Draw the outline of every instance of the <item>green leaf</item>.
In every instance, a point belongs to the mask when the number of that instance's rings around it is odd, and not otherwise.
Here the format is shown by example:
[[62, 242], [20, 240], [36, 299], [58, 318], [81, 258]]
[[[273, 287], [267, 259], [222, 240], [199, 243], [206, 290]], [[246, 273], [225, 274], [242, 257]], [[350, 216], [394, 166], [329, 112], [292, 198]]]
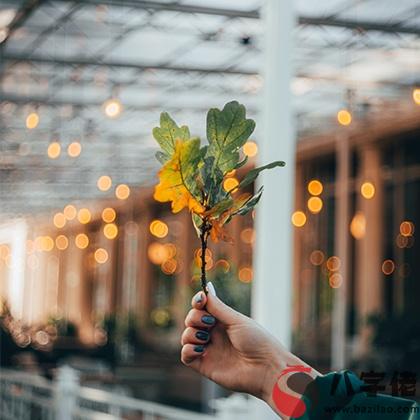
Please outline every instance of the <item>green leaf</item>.
[[161, 151], [157, 151], [155, 154], [156, 159], [163, 165], [168, 159], [168, 156], [164, 153]]
[[248, 160], [248, 156], [245, 156], [245, 157], [242, 161], [238, 162], [234, 168], [234, 169], [238, 169], [246, 164]]
[[195, 213], [191, 213], [192, 217], [192, 222], [198, 237], [200, 237], [201, 232], [200, 229], [203, 222], [202, 221], [201, 217]]
[[210, 144], [206, 155], [215, 157], [213, 168], [217, 168], [223, 173], [231, 171], [238, 164], [240, 156], [238, 151], [245, 143], [255, 128], [255, 122], [251, 119], [246, 119], [246, 114], [245, 107], [236, 101], [233, 101], [226, 104], [222, 110], [215, 108], [210, 109], [207, 115], [207, 137]]
[[242, 206], [236, 214], [243, 215], [247, 214], [247, 213], [255, 207], [259, 201], [262, 195], [263, 190], [263, 186], [261, 186], [257, 193], [251, 199], [246, 202], [244, 206]]
[[261, 167], [255, 168], [249, 171], [239, 184], [239, 188], [242, 188], [250, 184], [255, 181], [255, 180], [258, 176], [260, 172], [266, 169], [271, 169], [275, 167], [281, 167], [285, 166], [285, 162], [281, 161], [275, 161], [271, 163]]
[[168, 113], [162, 112], [160, 116], [160, 127], [155, 127], [153, 130], [153, 135], [156, 140], [159, 144], [162, 150], [162, 154], [160, 156], [159, 161], [162, 162], [160, 159], [165, 159], [166, 162], [174, 154], [175, 148], [176, 140], [184, 141], [190, 139], [190, 133], [188, 127], [184, 126], [178, 127], [174, 120], [170, 117]]

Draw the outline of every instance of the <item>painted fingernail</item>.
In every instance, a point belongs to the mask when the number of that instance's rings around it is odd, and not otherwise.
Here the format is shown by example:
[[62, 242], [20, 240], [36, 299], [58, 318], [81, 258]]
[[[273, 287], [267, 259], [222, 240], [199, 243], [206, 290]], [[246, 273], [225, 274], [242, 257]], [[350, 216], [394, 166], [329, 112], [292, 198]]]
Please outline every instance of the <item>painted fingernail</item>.
[[198, 345], [194, 347], [194, 351], [200, 353], [202, 353], [204, 350], [204, 346], [202, 345]]
[[201, 318], [201, 319], [203, 323], [209, 325], [213, 325], [215, 322], [215, 318], [212, 316], [210, 316], [206, 315]]
[[197, 331], [195, 335], [196, 337], [197, 338], [204, 341], [207, 341], [209, 337], [209, 333], [205, 331]]
[[207, 285], [207, 289], [208, 293], [212, 294], [210, 295], [216, 296], [216, 291], [214, 285], [213, 286], [212, 282], [208, 282]]
[[203, 300], [203, 296], [202, 292], [199, 292], [194, 298], [195, 303], [201, 303]]

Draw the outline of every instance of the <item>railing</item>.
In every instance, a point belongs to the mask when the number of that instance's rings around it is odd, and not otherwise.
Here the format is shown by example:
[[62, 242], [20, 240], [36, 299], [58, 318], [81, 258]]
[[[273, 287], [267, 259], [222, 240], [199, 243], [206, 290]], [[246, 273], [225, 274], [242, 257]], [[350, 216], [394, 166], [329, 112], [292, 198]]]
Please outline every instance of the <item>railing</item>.
[[147, 401], [140, 400], [106, 391], [80, 386], [77, 372], [66, 365], [59, 369], [56, 381], [53, 382], [39, 376], [12, 370], [0, 369], [0, 414], [1, 420], [118, 420], [124, 419], [153, 420], [205, 420], [238, 419], [245, 420], [249, 414], [248, 400], [237, 395], [232, 399], [216, 400], [217, 414], [213, 416], [185, 410]]

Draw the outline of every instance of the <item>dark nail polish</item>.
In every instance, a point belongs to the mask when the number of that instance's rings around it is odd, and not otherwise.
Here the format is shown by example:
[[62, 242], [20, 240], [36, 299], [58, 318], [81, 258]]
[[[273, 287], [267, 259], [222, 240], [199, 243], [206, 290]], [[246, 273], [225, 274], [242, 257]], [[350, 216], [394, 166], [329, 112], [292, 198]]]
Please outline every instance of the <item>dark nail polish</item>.
[[203, 300], [203, 296], [201, 291], [200, 293], [196, 295], [194, 300], [195, 300], [196, 303], [201, 303]]
[[197, 339], [204, 340], [202, 341], [207, 341], [209, 337], [209, 333], [205, 331], [197, 331], [195, 335]]
[[213, 325], [215, 322], [215, 318], [212, 316], [208, 316], [206, 315], [201, 318], [201, 319], [203, 323], [209, 325]]
[[204, 350], [204, 346], [202, 345], [198, 345], [194, 347], [194, 351], [200, 353], [202, 353]]

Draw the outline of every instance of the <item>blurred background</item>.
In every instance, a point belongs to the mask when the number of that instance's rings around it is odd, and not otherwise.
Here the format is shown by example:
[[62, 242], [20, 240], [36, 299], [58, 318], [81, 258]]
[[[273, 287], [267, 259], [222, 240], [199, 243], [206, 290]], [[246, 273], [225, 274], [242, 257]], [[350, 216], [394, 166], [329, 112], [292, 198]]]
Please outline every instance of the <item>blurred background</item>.
[[[154, 157], [157, 147], [151, 133], [163, 109], [204, 139], [206, 111], [234, 99], [246, 105], [248, 114], [257, 121], [257, 130], [243, 149], [250, 163], [224, 180], [228, 190], [258, 161], [266, 140], [261, 134], [264, 106], [264, 66], [270, 53], [264, 40], [270, 28], [261, 15], [263, 0], [224, 1], [56, 0], [0, 0], [0, 193], [1, 405], [4, 418], [47, 418], [53, 399], [53, 383], [77, 387], [74, 404], [86, 411], [77, 418], [210, 418], [220, 406], [210, 401], [229, 394], [185, 367], [179, 362], [179, 338], [192, 295], [199, 289], [200, 247], [187, 212], [173, 215], [168, 207], [151, 198], [159, 164]], [[294, 197], [283, 197], [282, 171], [275, 172], [279, 200], [290, 201], [292, 208], [285, 221], [293, 233], [289, 244], [291, 318], [286, 327], [290, 330], [292, 350], [321, 371], [344, 367], [378, 373], [391, 394], [390, 379], [397, 372], [420, 372], [420, 241], [416, 238], [420, 214], [420, 6], [417, 0], [296, 0], [290, 3], [293, 28], [290, 60], [293, 71], [289, 81], [291, 100], [285, 109], [276, 109], [280, 118], [290, 118], [295, 129], [290, 136], [279, 128], [276, 143], [290, 137], [295, 161], [290, 163]], [[255, 213], [233, 220], [228, 229], [236, 244], [210, 244], [207, 260], [208, 275], [225, 301], [247, 315], [251, 313], [256, 248]], [[95, 412], [102, 417], [88, 417]]]

